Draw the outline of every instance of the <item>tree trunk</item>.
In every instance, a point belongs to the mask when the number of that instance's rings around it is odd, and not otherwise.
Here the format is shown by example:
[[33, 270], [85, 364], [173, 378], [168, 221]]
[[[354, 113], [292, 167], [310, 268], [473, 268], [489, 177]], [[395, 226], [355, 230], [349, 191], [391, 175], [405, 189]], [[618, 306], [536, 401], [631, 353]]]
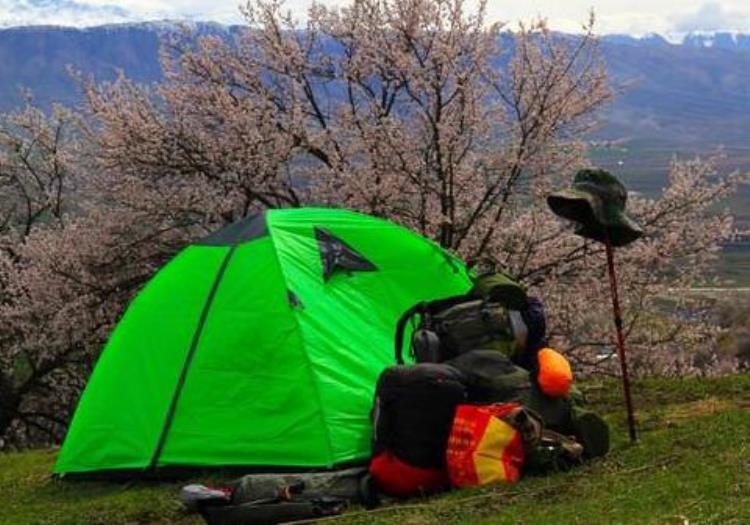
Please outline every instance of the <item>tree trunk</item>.
[[17, 414], [20, 402], [20, 396], [13, 390], [13, 382], [3, 374], [0, 374], [0, 438], [5, 435], [12, 422]]

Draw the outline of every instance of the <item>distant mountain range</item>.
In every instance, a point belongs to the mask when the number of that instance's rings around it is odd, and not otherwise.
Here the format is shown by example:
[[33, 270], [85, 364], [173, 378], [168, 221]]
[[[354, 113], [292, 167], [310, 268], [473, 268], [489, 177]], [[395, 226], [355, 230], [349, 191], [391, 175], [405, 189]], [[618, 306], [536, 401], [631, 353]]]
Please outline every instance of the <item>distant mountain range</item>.
[[605, 124], [601, 133], [609, 138], [626, 137], [637, 143], [647, 143], [651, 145], [668, 144], [684, 150], [704, 150], [720, 145], [745, 150], [750, 155], [750, 34], [713, 33], [695, 33], [686, 35], [680, 44], [672, 44], [661, 36], [654, 35], [638, 38], [616, 35], [602, 37], [602, 49], [614, 82], [624, 86], [624, 90], [605, 114]]
[[[31, 26], [0, 29], [0, 111], [17, 106], [23, 102], [22, 88], [31, 90], [36, 103], [47, 108], [54, 103], [77, 104], [81, 97], [80, 91], [68, 71], [68, 67], [101, 80], [113, 80], [121, 69], [135, 81], [148, 83], [161, 80], [162, 74], [158, 56], [161, 36], [177, 29], [176, 24], [154, 23], [137, 23], [98, 26], [84, 29], [53, 26]], [[221, 28], [215, 24], [200, 24], [201, 32]]]
[[[625, 139], [627, 146], [621, 153], [625, 160], [661, 171], [673, 152], [698, 152], [724, 145], [742, 165], [750, 166], [750, 33], [687, 33], [679, 42], [656, 35], [637, 37], [625, 35], [607, 35], [602, 38], [602, 50], [615, 84], [624, 90], [602, 114], [603, 125], [594, 139], [601, 140]], [[120, 69], [136, 81], [148, 83], [158, 81], [162, 75], [158, 59], [159, 38], [178, 27], [171, 22], [152, 22], [101, 26], [82, 29], [48, 26], [35, 26], [0, 29], [0, 111], [21, 105], [23, 99], [20, 88], [29, 88], [40, 105], [48, 107], [55, 101], [74, 105], [80, 101], [80, 92], [66, 70], [67, 65], [102, 80], [113, 79]], [[192, 23], [198, 33], [233, 34], [238, 26], [224, 26], [213, 23]], [[611, 161], [617, 163], [621, 160], [611, 157]]]

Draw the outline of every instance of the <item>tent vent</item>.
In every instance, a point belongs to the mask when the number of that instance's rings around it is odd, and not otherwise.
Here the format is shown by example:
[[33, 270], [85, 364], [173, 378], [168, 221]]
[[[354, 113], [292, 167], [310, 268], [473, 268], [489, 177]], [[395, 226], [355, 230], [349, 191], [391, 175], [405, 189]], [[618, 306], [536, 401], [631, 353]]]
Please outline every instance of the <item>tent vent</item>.
[[348, 274], [354, 271], [376, 271], [377, 267], [349, 245], [323, 228], [315, 227], [314, 231], [319, 245], [323, 268], [323, 277], [326, 283], [337, 270], [343, 270]]

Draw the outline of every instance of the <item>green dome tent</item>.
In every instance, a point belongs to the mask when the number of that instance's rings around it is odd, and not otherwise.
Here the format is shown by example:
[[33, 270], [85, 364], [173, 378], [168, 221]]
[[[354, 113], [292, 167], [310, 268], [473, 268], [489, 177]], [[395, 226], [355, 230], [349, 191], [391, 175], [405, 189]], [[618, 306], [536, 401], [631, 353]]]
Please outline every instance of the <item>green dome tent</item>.
[[79, 403], [54, 469], [56, 473], [80, 473], [212, 466], [329, 468], [366, 459], [370, 451], [369, 415], [375, 382], [382, 369], [393, 363], [393, 335], [399, 314], [417, 302], [464, 293], [472, 284], [463, 264], [431, 241], [387, 221], [343, 210], [303, 209], [269, 210], [231, 225], [184, 249], [155, 275], [132, 302], [106, 345]]

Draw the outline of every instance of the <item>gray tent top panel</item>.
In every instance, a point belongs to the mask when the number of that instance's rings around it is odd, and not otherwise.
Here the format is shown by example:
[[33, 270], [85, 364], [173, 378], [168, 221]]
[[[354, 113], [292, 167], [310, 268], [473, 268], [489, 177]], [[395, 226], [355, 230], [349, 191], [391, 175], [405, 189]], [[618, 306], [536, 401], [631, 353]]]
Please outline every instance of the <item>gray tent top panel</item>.
[[231, 246], [236, 245], [266, 236], [268, 231], [265, 211], [260, 213], [252, 214], [241, 220], [226, 226], [202, 239], [196, 243], [197, 245], [220, 246]]

